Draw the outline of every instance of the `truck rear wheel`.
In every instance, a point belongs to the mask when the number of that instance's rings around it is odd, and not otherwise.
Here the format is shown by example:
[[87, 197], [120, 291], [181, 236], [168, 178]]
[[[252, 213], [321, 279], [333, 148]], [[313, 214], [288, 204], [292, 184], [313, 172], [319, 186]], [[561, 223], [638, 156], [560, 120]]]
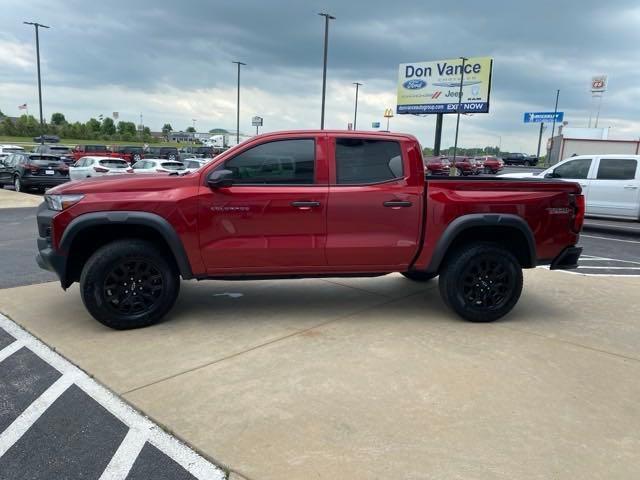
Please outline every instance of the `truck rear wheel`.
[[439, 284], [440, 293], [445, 303], [464, 319], [475, 322], [490, 322], [500, 318], [512, 310], [519, 298], [522, 290], [523, 281], [521, 265], [511, 252], [493, 243], [478, 243], [466, 246], [454, 252], [449, 258], [440, 273]]
[[101, 323], [111, 328], [120, 330], [144, 327], [159, 322], [173, 306], [178, 295], [180, 284], [179, 276], [175, 266], [169, 263], [153, 243], [141, 240], [128, 239], [115, 241], [100, 248], [91, 256], [83, 268], [80, 280], [80, 289], [83, 302], [90, 314]]

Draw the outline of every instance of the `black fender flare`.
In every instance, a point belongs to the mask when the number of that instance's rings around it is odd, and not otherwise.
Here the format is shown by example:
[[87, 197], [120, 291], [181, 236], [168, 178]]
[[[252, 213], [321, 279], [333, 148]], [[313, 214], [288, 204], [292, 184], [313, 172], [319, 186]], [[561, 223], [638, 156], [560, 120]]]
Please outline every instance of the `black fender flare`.
[[426, 271], [430, 273], [436, 273], [439, 269], [451, 245], [458, 235], [468, 229], [476, 227], [497, 226], [513, 228], [522, 233], [526, 240], [529, 254], [529, 265], [534, 268], [537, 262], [535, 238], [528, 224], [522, 217], [512, 214], [468, 214], [457, 218], [450, 223], [445, 230], [438, 241], [431, 259]]
[[142, 225], [154, 229], [165, 240], [173, 255], [181, 275], [183, 279], [192, 279], [193, 275], [189, 261], [181, 239], [171, 224], [164, 218], [154, 213], [135, 211], [102, 211], [83, 214], [74, 219], [64, 230], [59, 247], [61, 251], [68, 252], [77, 234], [87, 228], [100, 225]]

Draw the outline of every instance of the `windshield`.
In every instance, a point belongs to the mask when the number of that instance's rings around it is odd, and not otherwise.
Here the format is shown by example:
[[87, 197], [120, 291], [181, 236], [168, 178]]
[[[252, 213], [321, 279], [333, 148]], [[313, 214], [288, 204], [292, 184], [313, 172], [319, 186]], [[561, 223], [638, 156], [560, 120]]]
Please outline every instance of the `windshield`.
[[98, 163], [102, 166], [109, 168], [126, 168], [128, 167], [128, 163], [126, 161], [122, 161], [114, 159], [110, 160], [102, 160]]
[[185, 168], [183, 164], [179, 162], [162, 162], [161, 167], [166, 169], [169, 170], [181, 170]]
[[69, 147], [61, 146], [52, 146], [48, 148], [52, 151], [61, 152], [65, 152], [65, 153], [70, 151], [70, 149]]

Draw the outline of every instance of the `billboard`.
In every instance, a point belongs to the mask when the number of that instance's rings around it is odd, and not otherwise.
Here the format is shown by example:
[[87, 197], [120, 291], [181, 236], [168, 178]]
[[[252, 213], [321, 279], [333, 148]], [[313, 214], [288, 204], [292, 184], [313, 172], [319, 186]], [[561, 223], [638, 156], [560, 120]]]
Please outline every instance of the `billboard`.
[[525, 112], [524, 115], [524, 123], [533, 123], [554, 122], [561, 123], [564, 118], [564, 112]]
[[[462, 59], [451, 59], [427, 62], [420, 62], [400, 64], [399, 69], [397, 96], [397, 114], [407, 114], [456, 113], [458, 107], [462, 69]], [[474, 57], [465, 61], [462, 88], [461, 113], [487, 113], [489, 109], [492, 67], [493, 60], [489, 57]]]
[[606, 91], [607, 87], [607, 75], [599, 75], [597, 76], [593, 76], [591, 80], [591, 92], [594, 93], [602, 92]]

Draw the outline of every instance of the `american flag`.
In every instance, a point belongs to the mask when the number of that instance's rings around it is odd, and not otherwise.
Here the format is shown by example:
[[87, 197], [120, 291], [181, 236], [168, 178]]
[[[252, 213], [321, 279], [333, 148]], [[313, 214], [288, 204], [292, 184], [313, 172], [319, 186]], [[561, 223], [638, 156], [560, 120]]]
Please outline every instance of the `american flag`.
[[18, 109], [23, 110], [27, 109], [27, 103], [25, 103], [23, 104], [18, 106]]

